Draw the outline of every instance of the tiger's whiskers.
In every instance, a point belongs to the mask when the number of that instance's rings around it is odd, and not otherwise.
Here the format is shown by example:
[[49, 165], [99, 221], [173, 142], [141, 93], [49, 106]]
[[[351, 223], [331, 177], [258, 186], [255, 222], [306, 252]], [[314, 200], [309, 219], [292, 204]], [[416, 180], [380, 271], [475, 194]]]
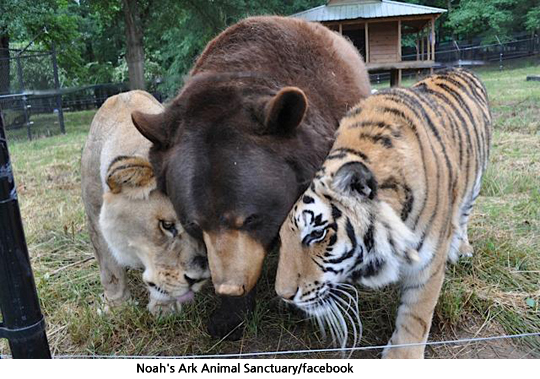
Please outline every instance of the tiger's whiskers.
[[[344, 349], [347, 345], [348, 337], [350, 333], [349, 324], [352, 329], [352, 346], [355, 347], [360, 340], [362, 335], [362, 325], [359, 313], [358, 300], [358, 292], [354, 286], [346, 284], [340, 284], [329, 292], [329, 296], [324, 299], [320, 304], [310, 306], [309, 312], [315, 320], [320, 330], [322, 337], [326, 340], [326, 329], [328, 329], [332, 338], [333, 345], [337, 345]], [[348, 292], [354, 290], [354, 295]], [[351, 350], [349, 357], [353, 354]]]

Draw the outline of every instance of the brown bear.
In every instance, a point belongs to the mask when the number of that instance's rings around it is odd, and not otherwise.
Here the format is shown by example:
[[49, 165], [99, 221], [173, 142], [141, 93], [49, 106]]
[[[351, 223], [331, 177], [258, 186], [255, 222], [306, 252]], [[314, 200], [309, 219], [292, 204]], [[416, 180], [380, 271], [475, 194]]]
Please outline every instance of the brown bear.
[[252, 297], [246, 296], [254, 287], [259, 277], [265, 255], [277, 242], [279, 228], [298, 196], [303, 192], [327, 154], [340, 120], [348, 109], [370, 93], [369, 79], [362, 58], [351, 43], [322, 25], [291, 18], [270, 16], [248, 18], [228, 28], [210, 42], [196, 62], [182, 90], [160, 115], [133, 112], [132, 118], [139, 131], [153, 143], [150, 158], [162, 189], [170, 198], [186, 230], [205, 241], [214, 288], [217, 294], [224, 296], [221, 307], [210, 322], [209, 331], [214, 336], [225, 336], [242, 321], [245, 308], [253, 305]]

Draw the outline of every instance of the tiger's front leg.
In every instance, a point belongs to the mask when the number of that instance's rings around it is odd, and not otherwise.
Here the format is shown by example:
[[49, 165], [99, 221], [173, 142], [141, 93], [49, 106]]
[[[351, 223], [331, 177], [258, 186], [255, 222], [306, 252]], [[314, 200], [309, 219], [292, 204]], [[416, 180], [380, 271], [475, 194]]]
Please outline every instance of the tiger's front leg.
[[382, 357], [400, 359], [408, 358], [423, 359], [424, 355], [425, 345], [412, 346], [406, 347], [392, 347], [392, 345], [411, 344], [421, 344], [426, 342], [428, 337], [433, 315], [434, 309], [437, 302], [443, 281], [446, 261], [446, 254], [439, 254], [443, 251], [447, 252], [448, 244], [445, 243], [444, 250], [437, 251], [429, 267], [419, 274], [412, 276], [406, 276], [402, 281], [401, 301], [398, 311], [396, 322], [396, 328], [387, 346], [383, 352]]

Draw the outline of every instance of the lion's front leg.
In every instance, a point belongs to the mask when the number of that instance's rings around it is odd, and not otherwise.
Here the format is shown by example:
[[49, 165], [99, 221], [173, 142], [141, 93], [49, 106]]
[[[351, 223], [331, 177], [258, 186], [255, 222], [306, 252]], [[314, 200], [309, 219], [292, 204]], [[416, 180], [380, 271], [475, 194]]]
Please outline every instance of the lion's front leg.
[[398, 313], [396, 323], [396, 328], [387, 346], [383, 352], [383, 358], [395, 358], [399, 359], [408, 358], [413, 358], [420, 359], [424, 358], [425, 345], [402, 347], [392, 347], [393, 345], [410, 344], [422, 344], [426, 342], [429, 334], [434, 309], [438, 299], [444, 276], [445, 264], [445, 255], [442, 254], [435, 257], [430, 267], [418, 276], [405, 278], [402, 286], [401, 303], [398, 309]]

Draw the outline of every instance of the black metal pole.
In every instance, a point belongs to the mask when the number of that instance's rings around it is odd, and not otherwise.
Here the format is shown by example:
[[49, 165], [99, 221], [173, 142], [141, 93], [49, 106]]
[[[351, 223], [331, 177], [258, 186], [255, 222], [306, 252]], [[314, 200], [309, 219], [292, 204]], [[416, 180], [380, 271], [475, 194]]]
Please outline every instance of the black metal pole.
[[55, 83], [56, 95], [56, 102], [58, 111], [58, 115], [61, 133], [64, 134], [66, 133], [65, 128], [63, 111], [62, 96], [60, 90], [60, 85], [58, 73], [58, 68], [56, 56], [56, 52], [55, 43], [52, 46], [51, 56], [53, 67], [53, 71]]
[[24, 83], [22, 65], [20, 56], [17, 56], [17, 69], [20, 91], [23, 94], [22, 99], [22, 105], [25, 118], [25, 121], [27, 129], [27, 136], [30, 141], [32, 138], [31, 129], [31, 125], [28, 113], [28, 109], [26, 99], [27, 101], [26, 95], [24, 95], [25, 87]]
[[22, 222], [5, 134], [2, 116], [0, 111], [0, 309], [3, 321], [0, 325], [0, 338], [8, 338], [11, 353], [14, 358], [47, 358], [51, 357], [45, 330], [44, 318], [41, 312], [25, 239]]

